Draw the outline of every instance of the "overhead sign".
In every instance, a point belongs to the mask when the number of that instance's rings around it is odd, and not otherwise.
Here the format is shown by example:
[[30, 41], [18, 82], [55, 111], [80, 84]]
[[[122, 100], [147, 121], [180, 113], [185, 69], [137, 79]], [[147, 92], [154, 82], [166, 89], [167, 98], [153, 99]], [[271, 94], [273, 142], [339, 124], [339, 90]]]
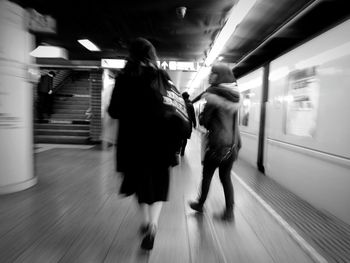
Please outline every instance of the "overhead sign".
[[164, 60], [162, 61], [157, 61], [159, 67], [160, 67], [165, 70], [172, 70], [191, 71], [197, 71], [200, 67], [201, 66], [199, 62], [180, 61], [170, 61]]
[[122, 59], [101, 59], [101, 66], [105, 68], [113, 68], [117, 69], [124, 68], [125, 64], [126, 64], [126, 60]]
[[33, 9], [27, 9], [28, 21], [28, 29], [33, 32], [42, 33], [56, 33], [56, 20], [50, 16], [48, 15], [43, 15]]
[[[160, 60], [162, 61], [157, 61], [157, 66], [165, 70], [170, 70], [177, 71], [181, 70], [182, 71], [196, 71], [201, 67], [202, 63], [196, 62], [180, 61], [176, 61]], [[101, 62], [101, 66], [107, 68], [122, 68], [125, 66], [126, 60], [120, 59], [102, 59]]]

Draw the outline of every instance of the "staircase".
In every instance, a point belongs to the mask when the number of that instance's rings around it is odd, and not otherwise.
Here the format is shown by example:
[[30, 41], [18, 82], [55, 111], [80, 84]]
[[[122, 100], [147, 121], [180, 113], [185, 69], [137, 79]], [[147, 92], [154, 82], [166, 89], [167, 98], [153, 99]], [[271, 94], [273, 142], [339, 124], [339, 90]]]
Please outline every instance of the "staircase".
[[71, 81], [68, 82], [63, 86], [54, 94], [53, 105], [53, 113], [50, 118], [42, 120], [36, 120], [34, 125], [35, 143], [45, 143], [68, 144], [89, 144], [89, 126], [90, 122], [87, 114], [90, 104], [90, 91], [89, 72], [74, 72]]

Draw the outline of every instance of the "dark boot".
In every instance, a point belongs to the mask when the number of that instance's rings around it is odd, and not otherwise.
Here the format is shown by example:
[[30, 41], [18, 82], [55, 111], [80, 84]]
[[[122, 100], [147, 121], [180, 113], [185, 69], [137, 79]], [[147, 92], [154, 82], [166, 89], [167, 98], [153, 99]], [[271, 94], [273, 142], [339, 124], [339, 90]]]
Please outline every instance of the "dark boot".
[[149, 225], [149, 228], [147, 233], [143, 239], [141, 243], [141, 248], [145, 250], [152, 250], [153, 248], [156, 232], [156, 226], [154, 224], [150, 224], [152, 225]]
[[203, 204], [200, 203], [195, 201], [193, 201], [189, 202], [189, 204], [190, 208], [200, 213], [203, 213]]

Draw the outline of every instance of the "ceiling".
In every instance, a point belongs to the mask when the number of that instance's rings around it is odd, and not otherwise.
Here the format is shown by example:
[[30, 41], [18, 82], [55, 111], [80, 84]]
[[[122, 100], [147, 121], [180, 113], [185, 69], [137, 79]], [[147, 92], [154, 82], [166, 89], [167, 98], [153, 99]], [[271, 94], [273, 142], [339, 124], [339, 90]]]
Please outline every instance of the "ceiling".
[[[12, 0], [25, 8], [33, 8], [42, 14], [50, 15], [57, 20], [57, 34], [36, 34], [37, 45], [42, 43], [61, 46], [67, 49], [71, 60], [98, 60], [102, 58], [124, 58], [127, 54], [127, 46], [130, 39], [140, 36], [147, 38], [154, 44], [161, 59], [189, 61], [203, 61], [215, 38], [222, 27], [232, 7], [236, 4], [238, 0], [124, 0], [120, 1], [112, 0], [50, 0]], [[234, 72], [239, 77], [262, 65], [273, 58], [332, 26], [350, 17], [350, 9], [346, 7], [348, 0], [257, 0], [256, 4], [241, 23], [237, 27], [235, 32], [229, 39], [221, 54], [224, 58], [224, 62], [235, 63]], [[88, 38], [101, 48], [102, 52], [89, 52], [76, 41], [81, 38]], [[183, 6], [187, 8], [184, 18], [178, 15], [177, 8]]]

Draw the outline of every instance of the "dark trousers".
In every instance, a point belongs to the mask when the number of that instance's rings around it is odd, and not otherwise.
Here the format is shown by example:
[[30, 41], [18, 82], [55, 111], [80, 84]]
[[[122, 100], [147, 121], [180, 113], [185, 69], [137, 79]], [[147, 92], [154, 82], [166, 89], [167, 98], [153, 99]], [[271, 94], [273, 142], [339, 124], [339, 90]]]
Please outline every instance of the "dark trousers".
[[39, 92], [38, 95], [37, 107], [37, 111], [39, 119], [40, 119], [44, 118], [44, 114], [48, 115], [49, 117], [52, 113], [52, 98], [50, 94], [46, 93]]
[[225, 197], [226, 209], [231, 210], [233, 209], [234, 201], [234, 192], [231, 177], [231, 170], [233, 165], [234, 159], [232, 155], [230, 158], [218, 165], [208, 162], [203, 162], [203, 170], [201, 188], [201, 192], [199, 197], [198, 202], [203, 205], [205, 203], [209, 190], [212, 178], [216, 168], [219, 168], [219, 177], [223, 187]]

